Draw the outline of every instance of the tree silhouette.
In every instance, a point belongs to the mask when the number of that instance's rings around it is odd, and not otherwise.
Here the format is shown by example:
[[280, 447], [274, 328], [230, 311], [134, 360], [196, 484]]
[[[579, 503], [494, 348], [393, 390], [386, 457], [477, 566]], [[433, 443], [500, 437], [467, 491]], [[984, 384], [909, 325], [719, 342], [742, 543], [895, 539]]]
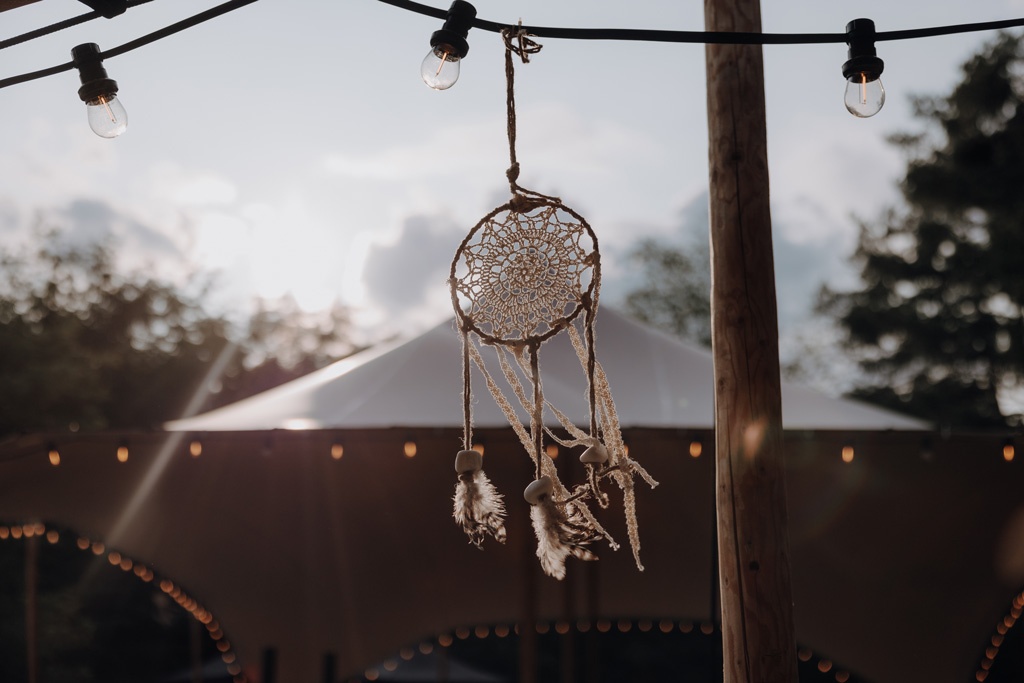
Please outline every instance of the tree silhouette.
[[1024, 287], [1021, 267], [1024, 256], [1024, 66], [1019, 38], [1002, 33], [963, 65], [963, 79], [948, 96], [915, 100], [915, 116], [925, 123], [925, 132], [895, 136], [892, 141], [905, 151], [909, 163], [900, 187], [907, 206], [888, 210], [877, 222], [862, 223], [854, 261], [860, 267], [861, 289], [845, 292], [823, 289], [818, 309], [834, 317], [846, 335], [845, 343], [865, 371], [866, 379], [853, 395], [954, 428], [983, 428], [1022, 424], [1021, 413], [1001, 408], [1000, 400], [1024, 386]]
[[314, 370], [351, 351], [347, 311], [339, 306], [317, 320], [286, 301], [276, 308], [260, 302], [252, 315], [240, 322], [207, 313], [203, 299], [213, 284], [200, 276], [196, 291], [185, 292], [142, 271], [123, 273], [115, 269], [113, 247], [101, 244], [84, 248], [64, 246], [59, 233], [44, 235], [34, 253], [0, 253], [0, 387], [0, 436], [18, 432], [152, 428], [179, 416], [220, 353], [231, 352], [224, 375], [210, 387], [203, 409], [231, 402]]
[[650, 239], [646, 239], [630, 252], [629, 259], [644, 279], [640, 285], [628, 293], [625, 302], [627, 312], [638, 319], [689, 341], [707, 346], [711, 345], [710, 274], [708, 244], [696, 241], [692, 250]]

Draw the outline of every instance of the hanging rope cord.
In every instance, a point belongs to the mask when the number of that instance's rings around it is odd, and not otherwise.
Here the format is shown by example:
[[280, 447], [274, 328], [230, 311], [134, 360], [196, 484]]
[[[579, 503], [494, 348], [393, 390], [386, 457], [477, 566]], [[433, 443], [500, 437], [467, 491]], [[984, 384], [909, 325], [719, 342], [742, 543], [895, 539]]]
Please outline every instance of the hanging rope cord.
[[[586, 348], [581, 357], [588, 379], [589, 437], [596, 439], [598, 434], [598, 391], [594, 378], [598, 368], [594, 346], [594, 323], [600, 283], [600, 266], [596, 236], [584, 218], [562, 203], [560, 198], [533, 191], [518, 184], [520, 170], [516, 150], [515, 68], [513, 54], [528, 64], [531, 55], [538, 53], [543, 47], [535, 42], [522, 26], [502, 31], [505, 48], [506, 106], [507, 133], [509, 148], [509, 167], [506, 172], [512, 197], [507, 204], [497, 208], [478, 222], [460, 244], [451, 267], [450, 280], [453, 305], [458, 314], [458, 326], [463, 346], [463, 373], [464, 449], [472, 448], [471, 391], [471, 356], [474, 350], [470, 335], [475, 334], [486, 344], [497, 347], [508, 346], [529, 378], [533, 389], [531, 397], [517, 391], [519, 400], [530, 416], [529, 440], [524, 442], [534, 461], [538, 479], [542, 475], [544, 425], [543, 420], [544, 402], [539, 366], [539, 349], [543, 343], [563, 329], [572, 326], [575, 319], [583, 312]], [[526, 214], [543, 206], [573, 216], [593, 242], [593, 251], [585, 264], [593, 269], [591, 285], [579, 294], [579, 305], [564, 318], [551, 322], [547, 331], [515, 340], [504, 338], [492, 329], [492, 334], [480, 328], [462, 308], [459, 303], [456, 271], [461, 257], [479, 230], [500, 212], [507, 210], [514, 214]], [[505, 404], [480, 359], [472, 357], [488, 381], [488, 387], [514, 427], [516, 420], [509, 406]]]
[[[525, 196], [541, 198], [561, 208], [562, 204], [559, 198], [535, 192], [522, 187], [517, 183], [520, 169], [516, 154], [516, 115], [514, 90], [515, 74], [513, 53], [525, 64], [530, 62], [530, 56], [541, 52], [542, 46], [533, 40], [527, 29], [521, 23], [516, 27], [503, 30], [501, 34], [505, 45], [506, 103], [510, 166], [506, 173], [513, 196], [512, 204], [515, 209], [517, 197]], [[596, 387], [593, 379], [596, 362], [593, 325], [597, 302], [584, 292], [581, 303], [585, 313], [584, 327], [586, 331], [588, 352], [587, 357], [588, 396], [590, 431], [591, 436], [597, 437]], [[537, 364], [537, 354], [540, 342], [530, 346], [533, 379], [538, 392], [540, 380]], [[534, 412], [538, 413], [537, 418], [542, 425], [542, 406], [535, 396]], [[538, 429], [537, 448], [539, 453], [541, 436]], [[596, 234], [593, 238], [595, 253], [597, 248]], [[599, 287], [595, 286], [592, 291], [599, 292]]]

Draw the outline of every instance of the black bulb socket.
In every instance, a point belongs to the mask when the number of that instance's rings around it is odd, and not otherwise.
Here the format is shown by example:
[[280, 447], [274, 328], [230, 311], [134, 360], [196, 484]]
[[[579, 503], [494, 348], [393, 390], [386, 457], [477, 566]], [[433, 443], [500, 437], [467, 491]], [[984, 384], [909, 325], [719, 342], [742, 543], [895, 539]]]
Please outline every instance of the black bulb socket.
[[100, 51], [98, 45], [94, 43], [87, 43], [76, 46], [72, 50], [73, 65], [79, 70], [80, 79], [82, 84], [78, 91], [79, 96], [82, 101], [87, 103], [102, 98], [110, 98], [118, 92], [117, 82], [109, 78], [103, 65]]
[[127, 0], [79, 0], [84, 4], [96, 11], [106, 18], [112, 18], [125, 12], [127, 8]]
[[866, 81], [870, 82], [878, 79], [883, 71], [885, 63], [877, 56], [874, 44], [876, 32], [874, 22], [869, 19], [860, 18], [849, 22], [846, 27], [848, 49], [848, 59], [843, 65], [842, 70], [844, 78], [848, 80], [853, 76], [864, 76]]
[[476, 16], [476, 10], [474, 6], [464, 0], [454, 0], [448, 11], [446, 20], [441, 29], [431, 34], [430, 47], [446, 46], [461, 59], [468, 55], [469, 47], [466, 39]]

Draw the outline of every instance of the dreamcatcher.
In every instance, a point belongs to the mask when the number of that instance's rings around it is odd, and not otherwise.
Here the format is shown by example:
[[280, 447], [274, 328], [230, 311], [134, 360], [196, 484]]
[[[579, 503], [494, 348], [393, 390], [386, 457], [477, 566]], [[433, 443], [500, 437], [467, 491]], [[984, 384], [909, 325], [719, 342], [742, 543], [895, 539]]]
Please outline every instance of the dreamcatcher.
[[[538, 543], [537, 555], [546, 574], [562, 580], [567, 557], [597, 560], [589, 545], [604, 538], [614, 550], [619, 547], [594, 516], [589, 504], [607, 508], [611, 501], [600, 485], [610, 479], [621, 488], [630, 543], [639, 569], [639, 539], [635, 512], [634, 475], [638, 475], [653, 487], [658, 483], [626, 453], [606, 375], [595, 357], [594, 325], [600, 285], [600, 258], [597, 238], [587, 221], [559, 199], [518, 186], [519, 165], [516, 159], [513, 52], [525, 62], [541, 48], [520, 29], [504, 32], [510, 167], [507, 173], [513, 197], [480, 220], [461, 243], [452, 262], [449, 283], [463, 348], [464, 449], [456, 455], [455, 466], [459, 479], [454, 500], [454, 518], [478, 548], [489, 534], [499, 542], [506, 541], [504, 500], [483, 472], [481, 454], [472, 449], [471, 366], [475, 366], [535, 464], [535, 479], [524, 491]], [[562, 411], [544, 400], [540, 367], [540, 346], [559, 333], [567, 333], [588, 381], [589, 429], [585, 431], [574, 425]], [[586, 480], [568, 489], [559, 479], [554, 462], [544, 449], [544, 435], [565, 448], [586, 447], [580, 458], [585, 465]], [[502, 373], [515, 398], [507, 397], [483, 362], [480, 346], [493, 347]], [[545, 407], [569, 436], [563, 439], [544, 425]], [[516, 415], [514, 401], [531, 417], [528, 430]]]

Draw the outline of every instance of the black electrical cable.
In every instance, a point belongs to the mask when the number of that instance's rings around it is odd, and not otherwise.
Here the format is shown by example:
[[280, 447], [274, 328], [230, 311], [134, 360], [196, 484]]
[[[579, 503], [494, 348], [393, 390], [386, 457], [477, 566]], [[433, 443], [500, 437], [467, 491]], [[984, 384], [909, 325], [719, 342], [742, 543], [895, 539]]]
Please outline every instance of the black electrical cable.
[[[768, 45], [846, 43], [849, 36], [845, 33], [772, 34], [747, 32], [716, 32], [633, 29], [598, 29], [522, 26], [526, 32], [536, 37], [584, 40], [608, 40], [709, 44], [745, 44]], [[258, 0], [230, 0], [228, 2], [102, 53], [101, 58], [112, 58], [164, 38]], [[1003, 29], [1024, 26], [1024, 18], [906, 30], [876, 32], [872, 38], [876, 41], [891, 41]], [[101, 15], [97, 12], [91, 12], [81, 16], [1, 42], [0, 49], [82, 23]], [[71, 70], [75, 67], [71, 61], [53, 67], [0, 80], [0, 89]], [[377, 0], [401, 9], [440, 19], [446, 19], [447, 11], [409, 0]], [[492, 32], [518, 28], [518, 25], [506, 24], [475, 18], [472, 23], [473, 27]], [[130, 7], [152, 0], [129, 0]]]
[[205, 11], [129, 42], [101, 53], [103, 59], [115, 57], [169, 36], [209, 20], [256, 2], [258, 0], [229, 0], [229, 1]]
[[[0, 50], [7, 48], [69, 28], [79, 25], [103, 16], [99, 11], [92, 11], [81, 15], [7, 39], [0, 41]], [[154, 0], [130, 0], [127, 4], [128, 8], [152, 2]]]
[[[523, 25], [523, 29], [530, 35], [542, 38], [555, 38], [585, 40], [607, 40], [715, 44], [753, 44], [768, 45], [845, 43], [848, 37], [846, 33], [774, 34], [743, 32], [718, 32], [629, 29], [540, 27]], [[1008, 28], [1024, 26], [1024, 18], [928, 28], [880, 32], [874, 33], [874, 40], [879, 41], [901, 40]], [[409, 0], [377, 0], [380, 2], [423, 15], [444, 19], [447, 14], [446, 10], [433, 7]], [[518, 28], [518, 24], [502, 24], [477, 17], [473, 21], [473, 27], [492, 32]]]
[[64, 29], [73, 27], [103, 16], [97, 11], [92, 11], [87, 13], [44, 27], [7, 39], [0, 41], [0, 49], [3, 49], [39, 38]]
[[[100, 58], [105, 59], [117, 56], [146, 45], [232, 11], [253, 3], [258, 0], [229, 0], [229, 1], [188, 18], [106, 51], [101, 52]], [[75, 66], [72, 61], [52, 67], [0, 80], [0, 89], [72, 70]]]

